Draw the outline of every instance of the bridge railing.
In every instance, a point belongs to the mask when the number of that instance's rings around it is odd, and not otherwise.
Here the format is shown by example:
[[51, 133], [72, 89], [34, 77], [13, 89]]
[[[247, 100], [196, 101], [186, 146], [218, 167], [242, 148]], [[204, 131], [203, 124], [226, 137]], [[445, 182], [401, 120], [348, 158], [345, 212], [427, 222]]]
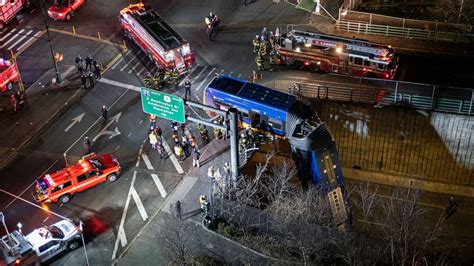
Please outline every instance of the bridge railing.
[[433, 111], [466, 115], [474, 115], [474, 89], [450, 87], [399, 81], [392, 81], [377, 79], [351, 77], [336, 75], [326, 75], [323, 80], [312, 81], [312, 83], [298, 82], [294, 84], [301, 95], [312, 98], [325, 99], [335, 101], [363, 103], [378, 105], [406, 105], [418, 110]]

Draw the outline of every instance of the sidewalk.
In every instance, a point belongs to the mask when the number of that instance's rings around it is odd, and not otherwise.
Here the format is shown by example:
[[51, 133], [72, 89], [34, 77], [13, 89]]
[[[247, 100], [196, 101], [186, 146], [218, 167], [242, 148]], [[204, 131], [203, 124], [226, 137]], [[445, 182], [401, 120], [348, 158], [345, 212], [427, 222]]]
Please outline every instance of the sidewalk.
[[[166, 200], [163, 209], [153, 219], [148, 226], [137, 237], [136, 241], [130, 243], [130, 247], [122, 257], [117, 261], [117, 265], [133, 265], [138, 261], [143, 265], [166, 265], [170, 259], [168, 252], [173, 244], [178, 244], [179, 239], [170, 239], [179, 229], [184, 235], [182, 240], [193, 255], [208, 256], [219, 260], [231, 265], [241, 264], [264, 265], [271, 265], [272, 260], [264, 255], [251, 250], [233, 241], [205, 228], [202, 224], [203, 217], [200, 208], [198, 197], [203, 194], [208, 195], [213, 185], [207, 177], [207, 170], [212, 165], [214, 169], [221, 168], [221, 174], [224, 163], [230, 161], [229, 146], [228, 141], [220, 140], [215, 140], [201, 149], [201, 168], [192, 168], [169, 196]], [[177, 200], [181, 202], [184, 224], [179, 223], [170, 211]], [[185, 168], [191, 163], [189, 157], [184, 163]]]
[[[51, 83], [55, 75], [54, 69], [50, 69], [29, 87], [26, 90], [26, 102], [23, 108], [18, 107], [16, 114], [9, 103], [8, 96], [16, 90], [0, 95], [0, 124], [3, 128], [0, 132], [0, 169], [9, 164], [15, 157], [18, 151], [24, 147], [67, 109], [88, 90], [84, 90], [75, 66], [66, 62], [60, 64], [60, 71], [63, 82], [60, 84]], [[94, 51], [90, 53], [105, 65], [113, 59], [116, 54], [112, 46], [98, 45], [94, 45]], [[68, 61], [72, 62], [77, 51], [68, 51]], [[82, 51], [83, 55], [87, 50]]]

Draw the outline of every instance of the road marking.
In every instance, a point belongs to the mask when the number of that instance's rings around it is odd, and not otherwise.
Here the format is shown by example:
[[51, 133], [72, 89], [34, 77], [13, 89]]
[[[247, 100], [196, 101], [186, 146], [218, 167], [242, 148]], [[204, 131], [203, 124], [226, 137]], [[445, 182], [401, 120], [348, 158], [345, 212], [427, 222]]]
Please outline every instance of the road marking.
[[105, 78], [101, 78], [99, 81], [113, 86], [120, 87], [127, 89], [132, 90], [139, 92], [140, 92], [140, 87], [135, 86], [133, 85], [127, 84], [120, 82], [112, 80]]
[[131, 136], [132, 134], [132, 132], [130, 132], [127, 136], [127, 138]]
[[28, 32], [14, 43], [7, 48], [7, 50], [12, 50], [16, 45], [22, 41], [27, 37], [30, 37], [31, 40], [32, 37], [28, 35], [30, 34], [34, 31], [32, 30], [31, 30]]
[[[32, 183], [19, 194], [17, 195], [20, 196], [26, 192], [33, 184], [35, 184], [37, 179], [45, 175], [58, 161], [59, 160], [55, 160], [51, 165], [36, 178], [35, 179]], [[16, 198], [15, 198], [5, 206], [5, 210], [7, 208], [17, 200]]]
[[184, 83], [191, 75], [198, 67], [200, 65], [195, 65], [197, 66], [193, 67], [191, 71], [187, 74], [185, 78], [181, 80], [181, 82], [177, 85], [182, 86]]
[[139, 61], [132, 67], [133, 68], [129, 70], [128, 73], [130, 73], [135, 70], [138, 65], [140, 65], [140, 61]]
[[50, 216], [47, 217], [42, 221], [43, 223], [50, 219]]
[[139, 121], [139, 125], [140, 125], [145, 121], [143, 119]]
[[136, 190], [133, 185], [131, 188], [132, 194], [132, 196], [138, 208], [140, 214], [144, 222], [145, 221], [148, 219], [148, 216], [145, 209], [143, 204], [137, 192], [136, 191]]
[[130, 65], [134, 60], [138, 59], [137, 57], [133, 57], [130, 61], [126, 62], [124, 65], [119, 71], [123, 71], [127, 66], [131, 66]]
[[77, 123], [80, 123], [85, 114], [85, 112], [83, 112], [83, 113], [72, 119], [70, 120], [72, 121], [64, 131], [67, 132]]
[[124, 59], [124, 55], [122, 55], [122, 56], [111, 68], [111, 69], [115, 69]]
[[195, 90], [198, 91], [199, 91], [200, 88], [203, 84], [214, 71], [216, 68], [213, 68], [206, 76], [201, 82], [199, 85], [200, 86], [197, 86]]
[[110, 135], [109, 139], [121, 134], [116, 125], [115, 130], [107, 130], [114, 122], [117, 123], [118, 123], [122, 112], [119, 113], [110, 119], [110, 120], [107, 124], [93, 139], [93, 141], [96, 141], [100, 136], [105, 135]]
[[209, 66], [204, 66], [204, 67], [199, 73], [193, 80], [193, 83], [196, 81], [207, 68]]
[[0, 37], [0, 41], [2, 41], [12, 34], [16, 31], [16, 28], [13, 29], [1, 38]]
[[[15, 40], [15, 37], [13, 37], [11, 38], [5, 42], [4, 42], [2, 46], [0, 46], [0, 48], [3, 48], [8, 44], [14, 40]], [[20, 34], [25, 30], [23, 29], [21, 30], [17, 33], [14, 35], [16, 36]]]
[[116, 152], [120, 147], [120, 145], [118, 145], [115, 149]]
[[236, 77], [239, 78], [240, 78], [242, 74], [240, 74]]
[[147, 68], [144, 66], [140, 69], [141, 70], [137, 72], [137, 76], [138, 76]]
[[114, 260], [118, 249], [118, 243], [120, 242], [123, 248], [127, 245], [127, 239], [123, 227], [127, 213], [131, 197], [133, 187], [135, 182], [137, 171], [134, 171], [131, 183], [130, 188], [126, 201], [124, 208], [119, 226], [118, 234], [118, 238], [116, 239], [112, 256], [112, 260]]
[[[163, 198], [164, 198], [168, 195], [167, 194], [157, 174], [151, 174], [152, 178], [160, 193], [162, 197]], [[146, 166], [149, 170], [154, 170], [154, 169], [146, 153], [142, 153], [142, 158]]]

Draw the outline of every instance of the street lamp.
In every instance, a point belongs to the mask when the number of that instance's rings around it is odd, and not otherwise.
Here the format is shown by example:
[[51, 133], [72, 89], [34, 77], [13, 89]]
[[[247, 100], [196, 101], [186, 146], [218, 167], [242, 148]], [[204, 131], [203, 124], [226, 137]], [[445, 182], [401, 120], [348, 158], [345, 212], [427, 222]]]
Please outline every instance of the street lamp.
[[53, 47], [50, 35], [49, 28], [47, 21], [46, 15], [44, 10], [43, 1], [44, 0], [40, 0], [39, 2], [40, 4], [41, 12], [47, 35], [47, 40], [49, 43], [51, 53], [54, 65], [56, 76], [56, 81], [58, 84], [62, 82], [61, 77], [58, 66]]

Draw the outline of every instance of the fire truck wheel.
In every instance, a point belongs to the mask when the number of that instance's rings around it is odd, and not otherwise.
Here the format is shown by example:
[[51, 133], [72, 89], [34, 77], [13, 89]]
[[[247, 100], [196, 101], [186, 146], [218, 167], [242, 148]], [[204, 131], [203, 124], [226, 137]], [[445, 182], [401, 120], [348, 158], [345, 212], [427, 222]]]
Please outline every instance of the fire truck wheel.
[[110, 182], [112, 182], [116, 181], [117, 177], [116, 174], [111, 174], [107, 176], [107, 180]]
[[69, 242], [67, 246], [68, 248], [68, 250], [72, 250], [77, 249], [80, 245], [81, 244], [77, 241], [71, 241], [73, 242]]
[[320, 66], [317, 64], [313, 63], [309, 65], [309, 67], [310, 71], [314, 72], [318, 72], [320, 70]]
[[293, 63], [293, 64], [296, 69], [302, 69], [304, 65], [303, 61], [297, 60]]
[[70, 21], [71, 17], [71, 13], [67, 13], [65, 17], [66, 22], [67, 21]]
[[69, 194], [66, 194], [62, 195], [59, 199], [60, 202], [66, 204], [64, 203], [68, 203], [70, 200], [71, 196]]

